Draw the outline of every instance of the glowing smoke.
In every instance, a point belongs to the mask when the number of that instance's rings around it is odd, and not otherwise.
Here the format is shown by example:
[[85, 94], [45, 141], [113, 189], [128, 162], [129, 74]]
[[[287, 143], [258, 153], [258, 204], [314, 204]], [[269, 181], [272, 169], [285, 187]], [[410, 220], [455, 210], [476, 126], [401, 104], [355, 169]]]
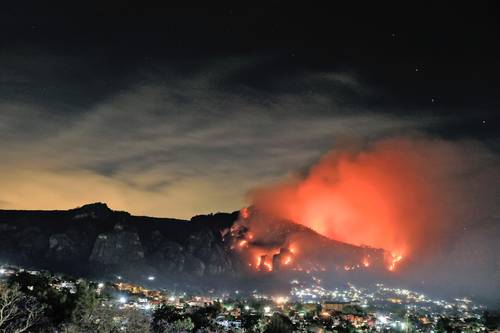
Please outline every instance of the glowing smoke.
[[497, 204], [500, 181], [500, 164], [497, 157], [479, 144], [474, 142], [451, 142], [420, 137], [386, 139], [360, 147], [337, 148], [328, 153], [302, 177], [298, 176], [278, 184], [254, 190], [250, 195], [253, 207], [268, 217], [270, 222], [279, 219], [290, 220], [308, 227], [327, 237], [348, 243], [386, 249], [391, 253], [393, 268], [402, 258], [423, 257], [443, 249], [465, 226], [498, 214]]

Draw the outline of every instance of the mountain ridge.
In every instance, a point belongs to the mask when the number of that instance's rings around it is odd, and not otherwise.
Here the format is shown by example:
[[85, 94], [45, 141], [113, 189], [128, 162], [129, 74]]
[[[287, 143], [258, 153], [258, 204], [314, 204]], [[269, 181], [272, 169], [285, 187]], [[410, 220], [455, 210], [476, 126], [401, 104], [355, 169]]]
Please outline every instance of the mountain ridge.
[[[201, 280], [242, 279], [250, 276], [260, 278], [262, 274], [248, 268], [248, 257], [235, 250], [233, 245], [235, 240], [230, 231], [239, 219], [239, 212], [197, 215], [188, 220], [130, 215], [128, 212], [111, 210], [106, 203], [97, 202], [66, 210], [0, 210], [0, 260], [4, 263], [20, 264], [29, 267], [98, 278], [107, 277], [125, 276], [132, 281], [144, 281], [151, 276], [157, 276], [157, 283], [194, 283]], [[312, 230], [290, 222], [281, 222], [281, 224], [271, 225], [270, 234], [274, 233], [278, 239], [290, 236], [312, 238], [314, 244], [323, 254], [317, 258], [317, 252], [308, 256], [306, 247], [302, 248], [303, 258], [310, 260], [331, 260], [337, 267], [343, 267], [343, 261], [350, 258], [358, 262], [365, 251], [373, 251], [373, 255], [379, 255], [379, 250], [360, 247], [327, 239]], [[286, 226], [278, 231], [277, 226]]]

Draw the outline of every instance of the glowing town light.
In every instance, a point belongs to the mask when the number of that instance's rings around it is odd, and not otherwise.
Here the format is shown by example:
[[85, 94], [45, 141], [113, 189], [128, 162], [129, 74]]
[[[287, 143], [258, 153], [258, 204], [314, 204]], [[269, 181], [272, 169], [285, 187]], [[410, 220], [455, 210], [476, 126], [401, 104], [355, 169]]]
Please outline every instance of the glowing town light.
[[173, 296], [171, 296], [167, 299], [171, 302], [174, 302], [175, 301], [175, 297]]
[[155, 277], [153, 276], [149, 276], [148, 279], [150, 281], [154, 281], [155, 279]]
[[269, 306], [265, 306], [264, 309], [264, 313], [268, 314], [269, 312], [270, 314], [271, 308]]
[[247, 311], [251, 310], [249, 309], [251, 308], [247, 305], [245, 305], [244, 309]]
[[387, 316], [379, 315], [377, 318], [378, 321], [383, 324], [387, 324], [388, 322], [388, 318]]
[[6, 270], [3, 268], [0, 269], [0, 273], [1, 275], [5, 274]]
[[122, 296], [123, 297], [120, 297], [118, 301], [120, 302], [118, 303], [125, 304], [127, 301], [126, 297]]
[[285, 303], [289, 300], [288, 299], [287, 297], [279, 296], [275, 298], [274, 299], [275, 303], [280, 305]]
[[104, 287], [104, 283], [100, 282], [100, 284], [99, 282], [97, 286], [100, 290], [101, 289]]

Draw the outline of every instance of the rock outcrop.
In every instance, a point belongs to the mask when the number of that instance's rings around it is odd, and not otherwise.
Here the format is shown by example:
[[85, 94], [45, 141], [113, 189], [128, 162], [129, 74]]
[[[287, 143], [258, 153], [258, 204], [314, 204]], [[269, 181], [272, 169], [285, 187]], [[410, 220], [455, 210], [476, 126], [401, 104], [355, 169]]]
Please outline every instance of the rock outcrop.
[[147, 272], [170, 278], [183, 279], [187, 277], [211, 277], [235, 274], [235, 263], [238, 259], [227, 249], [220, 235], [220, 228], [225, 227], [236, 220], [238, 214], [220, 214], [197, 217], [191, 221], [133, 216], [125, 212], [113, 211], [101, 202], [66, 211], [16, 211], [0, 210], [0, 257], [3, 261], [51, 270], [61, 270], [68, 273], [97, 275], [102, 274], [119, 274], [138, 277]]
[[103, 233], [97, 235], [89, 260], [92, 262], [96, 262], [107, 265], [114, 265], [127, 262], [132, 263], [144, 259], [144, 250], [140, 240], [138, 234], [134, 232], [124, 231], [122, 224], [115, 224], [113, 232]]

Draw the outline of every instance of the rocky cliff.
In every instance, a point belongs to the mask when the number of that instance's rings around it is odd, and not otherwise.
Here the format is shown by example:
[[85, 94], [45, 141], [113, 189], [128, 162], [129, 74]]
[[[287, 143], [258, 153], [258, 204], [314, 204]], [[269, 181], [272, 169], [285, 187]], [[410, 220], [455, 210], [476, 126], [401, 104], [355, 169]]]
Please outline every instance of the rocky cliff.
[[[0, 210], [0, 263], [10, 263], [72, 274], [99, 277], [113, 277], [122, 276], [130, 280], [149, 281], [148, 277], [154, 276], [155, 282], [190, 283], [212, 281], [221, 282], [225, 277], [235, 280], [256, 272], [249, 267], [249, 256], [234, 248], [235, 241], [239, 241], [240, 234], [233, 236], [231, 232], [238, 229], [238, 212], [195, 216], [190, 220], [183, 220], [134, 216], [126, 212], [114, 211], [104, 204], [96, 203], [65, 211], [18, 211]], [[287, 222], [272, 224], [273, 228], [265, 231], [272, 238], [260, 240], [265, 243], [276, 242], [283, 244], [285, 239], [304, 240], [300, 255], [303, 261], [327, 262], [327, 267], [343, 267], [347, 259], [358, 263], [368, 250], [375, 257], [381, 254], [376, 250], [357, 247], [327, 239], [306, 228]]]
[[221, 230], [229, 227], [237, 218], [238, 213], [198, 216], [189, 221], [183, 220], [133, 216], [125, 212], [113, 211], [104, 204], [97, 203], [66, 211], [16, 211], [0, 210], [0, 261], [76, 274], [103, 275], [123, 274], [132, 277], [151, 275], [181, 279], [185, 276], [195, 276], [200, 277], [237, 274], [238, 258], [227, 248], [220, 235]]

